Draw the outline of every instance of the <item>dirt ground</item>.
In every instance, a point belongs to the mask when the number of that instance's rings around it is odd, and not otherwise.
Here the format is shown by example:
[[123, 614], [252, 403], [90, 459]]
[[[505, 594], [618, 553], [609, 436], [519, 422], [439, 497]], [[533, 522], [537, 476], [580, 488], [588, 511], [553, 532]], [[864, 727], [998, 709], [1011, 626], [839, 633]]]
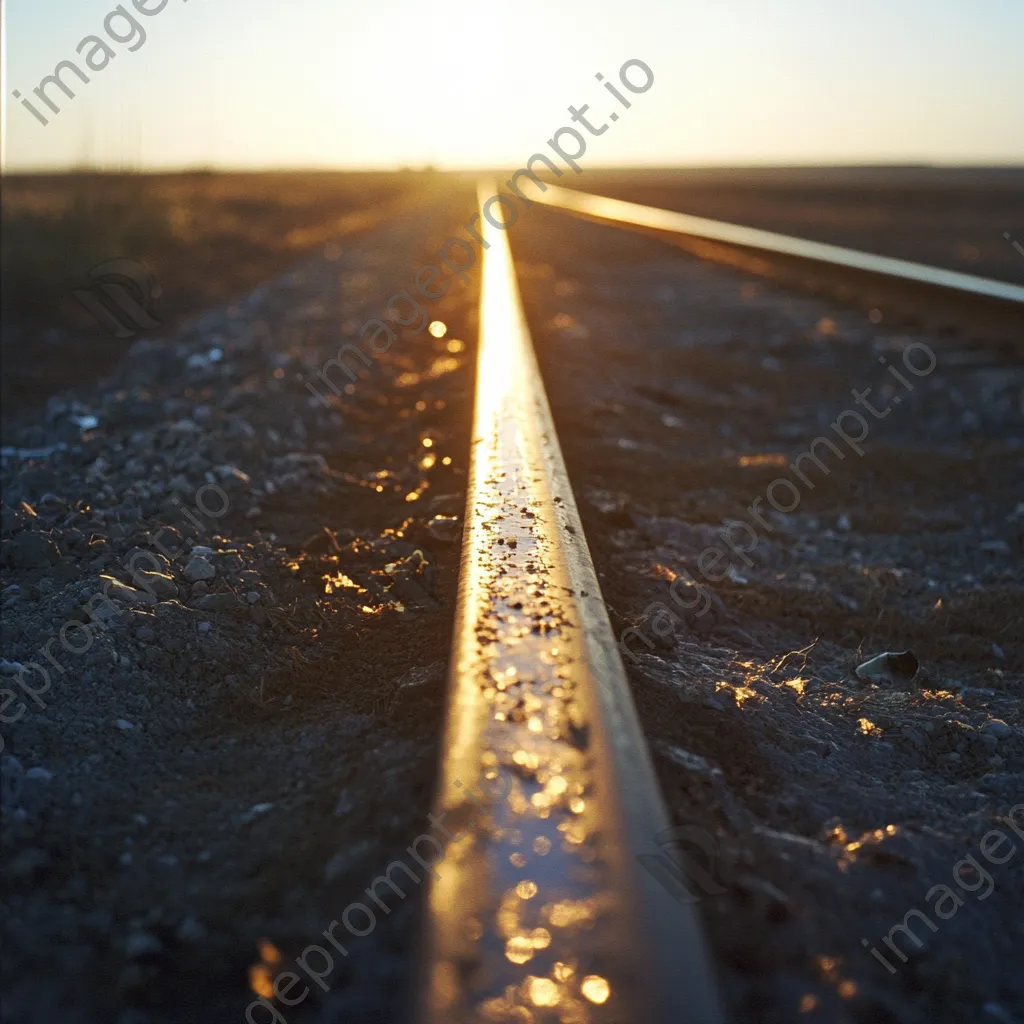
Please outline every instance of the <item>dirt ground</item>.
[[[135, 344], [104, 378], [80, 352], [65, 390], [7, 420], [3, 437], [0, 865], [3, 1019], [10, 1024], [238, 1024], [271, 971], [298, 954], [421, 832], [430, 809], [457, 579], [476, 335], [476, 289], [456, 287], [428, 308], [444, 332], [407, 331], [336, 399], [315, 372], [473, 213], [473, 191], [460, 185], [428, 205], [315, 247], [292, 268]], [[1024, 801], [1023, 372], [953, 338], [916, 337], [694, 258], [653, 240], [535, 208], [511, 232], [524, 298], [576, 495], [616, 630], [637, 626], [626, 662], [673, 816], [714, 838], [716, 888], [699, 904], [735, 1021], [1024, 1021], [1023, 844], [999, 818]], [[287, 1012], [288, 1024], [407, 1020], [419, 890], [391, 906], [303, 1005]], [[681, 611], [669, 589], [719, 536], [760, 495], [765, 522], [746, 558], [731, 554], [707, 615]], [[941, 882], [963, 901], [933, 932], [911, 919], [922, 948], [897, 934], [906, 964], [884, 945], [885, 934]], [[763, 496], [818, 435], [833, 437], [844, 459], [824, 450], [827, 473], [807, 462], [796, 508], [779, 514]], [[856, 452], [829, 425], [869, 386], [876, 408], [893, 403]], [[915, 677], [860, 681], [852, 670], [869, 655], [908, 647], [921, 662]], [[998, 826], [1017, 846], [999, 866], [978, 854], [984, 835]], [[23, 335], [53, 385], [70, 377], [27, 326]], [[911, 378], [902, 357], [919, 340], [937, 354], [935, 369]], [[967, 853], [991, 874], [992, 892], [970, 865], [952, 874]], [[128, 571], [133, 563], [150, 572], [151, 596]]]
[[292, 267], [302, 255], [379, 223], [402, 198], [430, 187], [430, 175], [371, 173], [196, 173], [187, 174], [28, 174], [3, 177], [2, 287], [3, 416], [43, 403], [51, 394], [110, 372], [134, 341], [115, 335], [74, 298], [73, 291], [94, 286], [88, 272], [112, 259], [129, 259], [144, 267], [153, 282], [151, 312], [159, 327], [140, 334], [157, 337], [176, 328], [189, 316], [245, 298], [253, 288]]
[[[263, 286], [238, 305], [204, 314], [172, 337], [138, 343], [110, 378], [60, 397], [7, 433], [3, 461], [3, 686], [20, 697], [3, 708], [3, 1020], [13, 1022], [242, 1022], [260, 949], [295, 956], [424, 828], [430, 805], [456, 581], [469, 425], [476, 293], [454, 290], [430, 308], [430, 317], [447, 325], [442, 337], [408, 331], [353, 384], [329, 370], [347, 392], [324, 405], [295, 378], [313, 374], [434, 253], [472, 197], [456, 196], [363, 237], [359, 249], [331, 250]], [[408, 899], [351, 951], [323, 999], [311, 998], [300, 1019], [396, 1019], [407, 1001], [414, 898]], [[152, 597], [130, 574], [129, 567], [157, 573]], [[35, 701], [16, 685], [19, 678], [39, 694]], [[131, 562], [140, 549], [158, 559]]]
[[[698, 826], [715, 838], [719, 892], [700, 903], [735, 1021], [1004, 1021], [1024, 1019], [1022, 887], [1024, 883], [1024, 563], [1024, 371], [946, 338], [914, 336], [875, 326], [862, 313], [835, 308], [684, 255], [661, 243], [545, 210], [512, 239], [526, 304], [560, 437], [613, 623], [625, 636], [633, 688], [676, 824]], [[882, 941], [937, 884], [952, 886], [964, 903], [931, 931], [918, 917], [909, 919], [922, 945], [898, 931], [894, 940], [906, 963]], [[910, 649], [921, 664], [914, 678], [859, 679], [853, 669], [873, 654]], [[998, 867], [980, 858], [979, 843], [995, 827], [1016, 843], [1016, 852]], [[879, 419], [865, 412], [866, 435], [850, 415], [829, 427], [868, 388]], [[823, 463], [793, 461], [823, 434], [838, 444], [815, 449]], [[993, 886], [968, 862], [959, 869], [964, 889], [953, 886], [953, 867], [972, 853]], [[1000, 820], [1016, 805], [1017, 834]], [[911, 391], [887, 371], [898, 366]]]

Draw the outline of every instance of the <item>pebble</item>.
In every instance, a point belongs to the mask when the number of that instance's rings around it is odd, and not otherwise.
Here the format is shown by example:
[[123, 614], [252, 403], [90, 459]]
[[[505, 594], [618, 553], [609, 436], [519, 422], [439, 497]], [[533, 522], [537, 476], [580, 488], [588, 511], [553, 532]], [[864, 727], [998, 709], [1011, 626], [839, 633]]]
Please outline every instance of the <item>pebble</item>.
[[134, 579], [140, 588], [147, 588], [161, 598], [174, 598], [178, 596], [177, 586], [172, 577], [153, 571], [140, 570], [134, 574]]
[[60, 551], [54, 541], [44, 534], [36, 532], [23, 532], [14, 538], [6, 547], [5, 559], [14, 569], [40, 569], [55, 565], [61, 561]]
[[455, 516], [436, 515], [427, 524], [427, 531], [433, 539], [443, 543], [452, 543], [457, 540], [460, 534], [459, 520]]
[[116, 727], [123, 731], [131, 730], [135, 728], [134, 724], [122, 718], [116, 721]]
[[1001, 739], [1009, 737], [1013, 735], [1013, 728], [1001, 719], [990, 719], [982, 728], [982, 732], [986, 735], [992, 736], [997, 739]]
[[1000, 554], [1010, 554], [1010, 548], [1006, 541], [998, 539], [983, 541], [980, 545], [981, 550], [989, 553]]
[[202, 555], [195, 555], [193, 550], [193, 555], [188, 562], [184, 571], [185, 578], [191, 583], [195, 583], [211, 579], [216, 575], [216, 571], [212, 564]]
[[241, 824], [246, 824], [267, 813], [274, 807], [274, 803], [266, 802], [264, 803], [258, 803], [249, 808], [249, 810], [242, 814], [239, 820]]
[[109, 577], [101, 577], [105, 582], [104, 591], [111, 599], [134, 606], [154, 606], [157, 602], [157, 598], [148, 592], [137, 590]]
[[198, 624], [198, 632], [202, 634], [210, 633], [211, 628], [211, 623], [207, 621], [203, 621]]

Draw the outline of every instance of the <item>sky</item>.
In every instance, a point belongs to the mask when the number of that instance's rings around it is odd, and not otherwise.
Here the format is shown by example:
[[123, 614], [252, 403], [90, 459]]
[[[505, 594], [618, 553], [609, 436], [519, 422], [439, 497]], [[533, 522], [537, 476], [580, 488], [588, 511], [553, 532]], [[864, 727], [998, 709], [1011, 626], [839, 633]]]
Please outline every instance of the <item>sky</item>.
[[[571, 120], [567, 108], [590, 103], [592, 124], [610, 123], [608, 131], [587, 141], [589, 166], [923, 163], [1024, 164], [1024, 0], [628, 0], [437, 0], [163, 0], [133, 0], [155, 14], [143, 15], [127, 0], [122, 5], [147, 33], [141, 46], [129, 22], [119, 14], [108, 24], [126, 43], [110, 39], [103, 22], [118, 6], [113, 0], [4, 0], [4, 167], [10, 170], [90, 165], [109, 168], [384, 168], [432, 164], [441, 168], [517, 167]], [[63, 59], [74, 61], [91, 80], [86, 84], [65, 71], [74, 99], [49, 86], [60, 113], [53, 113], [32, 93]], [[643, 94], [628, 94], [619, 80], [620, 67], [631, 58], [648, 64], [655, 81]], [[600, 73], [632, 102], [628, 111], [594, 78]], [[12, 94], [16, 89], [50, 120], [44, 127]], [[94, 41], [75, 52], [88, 35], [102, 36], [115, 56], [108, 60]], [[91, 54], [105, 68], [89, 71], [83, 57]], [[614, 110], [622, 113], [614, 125], [604, 119]]]

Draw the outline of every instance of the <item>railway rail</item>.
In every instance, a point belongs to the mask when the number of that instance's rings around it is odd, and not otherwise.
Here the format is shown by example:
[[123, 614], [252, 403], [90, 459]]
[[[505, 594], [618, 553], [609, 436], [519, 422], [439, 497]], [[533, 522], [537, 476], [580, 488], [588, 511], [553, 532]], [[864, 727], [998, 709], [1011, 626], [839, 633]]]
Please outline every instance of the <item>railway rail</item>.
[[740, 269], [814, 291], [825, 290], [870, 309], [874, 318], [887, 309], [904, 319], [962, 332], [1002, 345], [1009, 351], [1019, 352], [1024, 344], [1024, 286], [796, 237], [638, 204], [550, 185], [535, 200], [562, 212], [651, 234], [707, 259], [727, 263]]
[[427, 1022], [535, 1019], [522, 1014], [550, 1007], [561, 1020], [605, 1022], [717, 1021], [722, 1018], [695, 916], [690, 908], [668, 903], [654, 878], [638, 868], [637, 853], [669, 824], [634, 710], [570, 487], [521, 306], [507, 237], [488, 224], [482, 286], [472, 455], [446, 729], [435, 813], [469, 832], [454, 848], [448, 871], [432, 885], [428, 898], [423, 1005]]
[[[478, 1021], [715, 1022], [723, 1019], [711, 964], [693, 908], [668, 901], [653, 876], [638, 868], [637, 853], [669, 824], [639, 725], [565, 469], [519, 296], [509, 244], [505, 232], [487, 223], [480, 309], [480, 332], [470, 478], [445, 730], [434, 814], [462, 834], [427, 897], [419, 1003], [425, 1024]], [[885, 288], [910, 289], [935, 301], [951, 293], [1002, 329], [1022, 323], [1024, 287], [558, 188], [551, 186], [540, 201], [562, 211], [659, 234], [827, 268]], [[480, 186], [481, 205], [492, 192]]]

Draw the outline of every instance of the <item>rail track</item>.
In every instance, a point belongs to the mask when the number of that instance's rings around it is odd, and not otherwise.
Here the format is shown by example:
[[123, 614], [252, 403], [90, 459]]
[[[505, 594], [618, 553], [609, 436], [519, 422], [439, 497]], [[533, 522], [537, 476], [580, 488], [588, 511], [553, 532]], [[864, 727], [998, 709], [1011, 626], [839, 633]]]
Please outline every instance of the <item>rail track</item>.
[[[461, 575], [435, 815], [462, 836], [452, 847], [444, 874], [432, 883], [427, 902], [419, 1001], [424, 1022], [552, 1021], [636, 1024], [723, 1020], [709, 955], [693, 908], [669, 901], [652, 875], [638, 868], [638, 853], [669, 825], [586, 543], [532, 348], [506, 234], [486, 225], [474, 420]], [[766, 257], [806, 272], [836, 274], [874, 296], [912, 296], [933, 311], [951, 302], [969, 322], [1004, 340], [1023, 337], [1024, 287], [552, 187], [540, 201], [563, 211], [669, 237], [707, 256], [763, 272]]]

